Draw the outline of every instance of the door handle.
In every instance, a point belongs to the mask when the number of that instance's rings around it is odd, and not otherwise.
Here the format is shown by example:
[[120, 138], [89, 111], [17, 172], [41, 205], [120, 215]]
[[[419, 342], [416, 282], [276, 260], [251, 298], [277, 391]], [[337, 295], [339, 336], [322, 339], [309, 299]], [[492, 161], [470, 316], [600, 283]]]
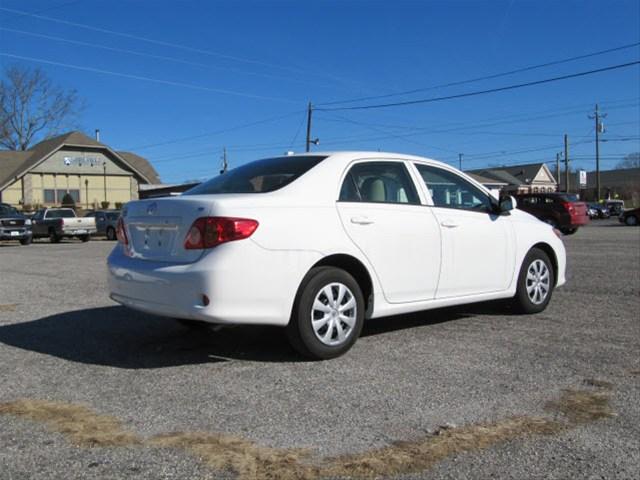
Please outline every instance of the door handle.
[[455, 228], [459, 226], [459, 224], [451, 220], [447, 219], [448, 220], [443, 220], [441, 223], [441, 225], [447, 228]]
[[365, 216], [358, 216], [354, 217], [351, 217], [350, 222], [351, 220], [351, 223], [363, 225], [368, 225], [374, 223], [374, 221]]

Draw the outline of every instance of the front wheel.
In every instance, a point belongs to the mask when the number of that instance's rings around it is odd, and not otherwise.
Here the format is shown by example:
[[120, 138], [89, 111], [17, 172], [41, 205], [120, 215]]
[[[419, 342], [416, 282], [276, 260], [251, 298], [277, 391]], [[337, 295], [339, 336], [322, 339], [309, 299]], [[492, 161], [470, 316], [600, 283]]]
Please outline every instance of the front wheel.
[[555, 276], [551, 262], [547, 254], [543, 251], [534, 247], [527, 254], [522, 264], [518, 279], [516, 294], [513, 300], [513, 305], [518, 312], [526, 314], [530, 314], [542, 312], [547, 306], [551, 298], [555, 282]]
[[302, 355], [315, 359], [328, 359], [337, 357], [348, 351], [354, 344], [361, 332], [364, 320], [364, 300], [360, 287], [353, 277], [345, 271], [334, 267], [319, 267], [311, 270], [302, 282], [295, 301], [290, 321], [287, 327], [287, 335], [292, 346]]
[[81, 235], [78, 237], [84, 244], [84, 242], [88, 242], [90, 239], [90, 235]]
[[20, 240], [20, 244], [24, 246], [29, 245], [32, 243], [32, 237], [30, 236], [28, 237], [26, 237]]
[[114, 228], [112, 227], [108, 227], [106, 231], [106, 238], [111, 241], [116, 240], [116, 233]]
[[625, 221], [626, 225], [630, 226], [634, 226], [638, 225], [638, 220], [636, 216], [632, 215], [628, 215], [625, 219]]

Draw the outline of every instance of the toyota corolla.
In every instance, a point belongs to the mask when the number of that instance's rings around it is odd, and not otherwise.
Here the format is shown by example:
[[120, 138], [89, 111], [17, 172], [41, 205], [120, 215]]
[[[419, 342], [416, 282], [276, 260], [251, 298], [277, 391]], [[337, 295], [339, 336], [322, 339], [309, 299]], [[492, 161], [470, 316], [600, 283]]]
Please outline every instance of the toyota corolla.
[[446, 164], [420, 157], [376, 152], [342, 152], [286, 156], [253, 161], [216, 177], [176, 197], [132, 201], [125, 206], [117, 226], [118, 244], [108, 258], [110, 297], [115, 301], [134, 309], [183, 320], [225, 324], [263, 324], [283, 326], [293, 346], [303, 355], [320, 359], [337, 357], [352, 347], [367, 319], [461, 304], [510, 298], [515, 310], [532, 315], [545, 309], [555, 288], [565, 283], [565, 250], [558, 231], [516, 208], [513, 197], [496, 198], [478, 182]]

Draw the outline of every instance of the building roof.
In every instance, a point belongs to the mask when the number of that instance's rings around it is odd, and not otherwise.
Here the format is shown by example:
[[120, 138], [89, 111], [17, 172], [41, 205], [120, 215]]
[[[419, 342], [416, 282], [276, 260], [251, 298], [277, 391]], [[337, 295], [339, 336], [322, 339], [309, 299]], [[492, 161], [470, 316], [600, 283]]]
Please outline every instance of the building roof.
[[64, 146], [98, 148], [105, 149], [149, 183], [159, 183], [158, 174], [146, 159], [137, 155], [127, 152], [116, 152], [106, 145], [95, 140], [78, 131], [72, 131], [43, 141], [24, 151], [0, 151], [0, 189], [23, 175]]
[[470, 172], [465, 172], [471, 177], [478, 182], [484, 185], [503, 185], [501, 186], [507, 185], [507, 183], [494, 179], [480, 175], [476, 173]]
[[492, 180], [505, 183], [507, 185], [512, 185], [519, 186], [525, 183], [524, 182], [502, 169], [481, 169], [467, 172], [473, 174], [482, 176]]
[[534, 163], [518, 165], [504, 166], [474, 170], [467, 172], [506, 182], [510, 185], [518, 186], [523, 185], [529, 185], [533, 184], [535, 179], [540, 175], [541, 171], [544, 171], [544, 176], [548, 178], [548, 182], [556, 183], [553, 175], [545, 163]]

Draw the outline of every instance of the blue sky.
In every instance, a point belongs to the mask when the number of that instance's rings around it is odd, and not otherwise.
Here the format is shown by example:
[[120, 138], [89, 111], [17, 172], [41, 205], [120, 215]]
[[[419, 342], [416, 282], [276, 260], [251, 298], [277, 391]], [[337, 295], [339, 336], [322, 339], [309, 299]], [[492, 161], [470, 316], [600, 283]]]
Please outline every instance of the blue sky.
[[[131, 150], [150, 159], [166, 183], [211, 176], [219, 170], [222, 148], [226, 145], [231, 168], [255, 158], [304, 149], [306, 104], [384, 95], [480, 77], [640, 42], [640, 4], [637, 0], [587, 1], [502, 0], [486, 1], [298, 1], [38, 0], [0, 0], [0, 62], [42, 67], [60, 86], [75, 88], [88, 104], [78, 123], [87, 134], [100, 127], [103, 141], [115, 148]], [[458, 165], [458, 153], [463, 153], [463, 168], [553, 160], [562, 149], [562, 134], [569, 134], [574, 167], [595, 169], [593, 121], [587, 118], [596, 102], [607, 115], [601, 150], [603, 169], [612, 168], [625, 154], [640, 151], [640, 68], [636, 66], [569, 80], [462, 99], [393, 108], [352, 111], [314, 111], [312, 136], [320, 138], [319, 150], [380, 150], [419, 154]], [[640, 46], [608, 54], [473, 83], [422, 91], [414, 94], [360, 102], [364, 104], [445, 96], [544, 79], [639, 60]], [[20, 15], [11, 9], [38, 15]]]

